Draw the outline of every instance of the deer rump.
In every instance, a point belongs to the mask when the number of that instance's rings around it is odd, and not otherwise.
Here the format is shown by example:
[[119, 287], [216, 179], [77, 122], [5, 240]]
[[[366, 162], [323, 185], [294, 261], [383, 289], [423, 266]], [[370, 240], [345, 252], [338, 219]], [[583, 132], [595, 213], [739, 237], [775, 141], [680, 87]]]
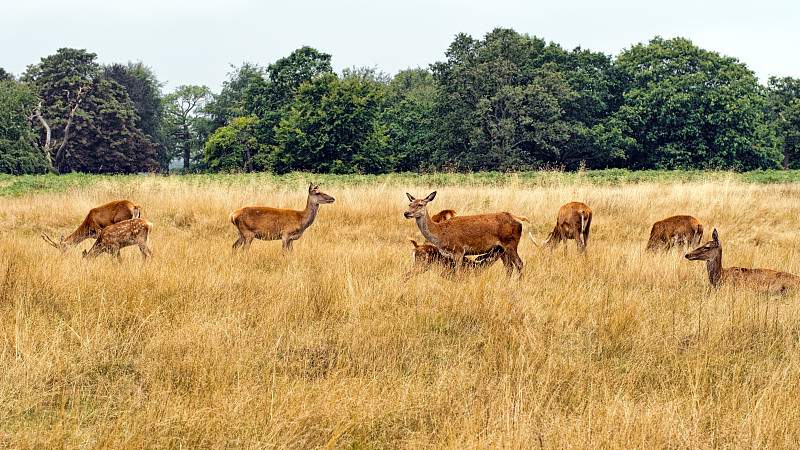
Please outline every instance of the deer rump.
[[646, 249], [652, 251], [660, 248], [669, 249], [675, 246], [684, 246], [695, 247], [699, 245], [702, 240], [703, 234], [703, 226], [698, 220], [691, 216], [685, 215], [677, 215], [655, 222], [652, 227]]

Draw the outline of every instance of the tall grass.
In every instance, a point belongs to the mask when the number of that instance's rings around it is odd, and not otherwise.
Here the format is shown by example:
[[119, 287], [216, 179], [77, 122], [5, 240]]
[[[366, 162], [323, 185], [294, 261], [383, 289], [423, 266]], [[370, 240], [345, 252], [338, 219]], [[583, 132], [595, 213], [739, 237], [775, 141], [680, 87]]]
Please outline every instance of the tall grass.
[[[656, 180], [599, 184], [585, 177], [551, 174], [547, 183], [512, 175], [491, 183], [429, 178], [324, 179], [321, 189], [337, 198], [334, 204], [321, 206], [319, 215], [288, 257], [280, 257], [280, 242], [255, 241], [247, 257], [230, 255], [236, 235], [227, 213], [244, 205], [303, 208], [308, 179], [297, 175], [281, 178], [240, 175], [195, 178], [93, 177], [74, 187], [26, 191], [2, 199], [0, 220], [0, 447], [243, 447], [247, 448], [500, 447], [793, 447], [800, 439], [800, 309], [797, 296], [770, 297], [754, 290], [710, 289], [703, 264], [685, 260], [680, 252], [644, 254], [651, 222], [679, 212], [696, 216], [710, 230], [718, 228], [726, 264], [800, 272], [800, 183], [748, 184], [732, 175], [685, 181]], [[411, 263], [408, 236], [421, 237], [414, 222], [403, 218], [406, 191], [418, 197], [439, 191], [430, 209], [452, 208], [462, 215], [504, 210], [531, 218], [530, 232], [539, 240], [553, 227], [558, 206], [575, 199], [589, 204], [595, 213], [587, 254], [578, 257], [574, 244], [543, 254], [527, 239], [519, 247], [525, 266], [522, 277], [507, 278], [500, 263], [482, 274], [445, 277], [434, 271], [402, 281]], [[156, 224], [151, 238], [154, 260], [144, 265], [135, 247], [124, 250], [121, 264], [105, 257], [83, 262], [77, 249], [63, 255], [40, 240], [41, 230], [57, 236], [71, 232], [93, 206], [122, 197], [143, 204], [143, 216]]]

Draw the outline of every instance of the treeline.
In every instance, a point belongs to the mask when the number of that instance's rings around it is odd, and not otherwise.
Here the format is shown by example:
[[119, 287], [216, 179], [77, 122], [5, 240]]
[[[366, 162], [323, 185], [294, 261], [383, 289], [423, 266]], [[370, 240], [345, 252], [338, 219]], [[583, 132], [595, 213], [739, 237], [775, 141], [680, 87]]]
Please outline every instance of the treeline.
[[264, 67], [249, 62], [234, 68], [218, 94], [203, 86], [181, 86], [166, 95], [154, 72], [141, 62], [100, 66], [92, 52], [63, 48], [16, 77], [0, 69], [0, 172], [17, 174], [50, 172], [127, 173], [167, 170], [171, 161], [181, 159], [185, 171], [312, 171], [318, 173], [374, 173], [439, 170], [453, 171], [598, 168], [658, 169], [716, 168], [741, 170], [798, 167], [796, 145], [800, 131], [800, 79], [771, 77], [764, 87], [743, 62], [696, 47], [685, 38], [665, 39], [657, 37], [646, 44], [635, 45], [615, 57], [578, 48], [568, 52], [556, 44], [507, 29], [496, 29], [479, 40], [463, 34], [456, 36], [440, 62], [388, 76], [373, 69], [355, 68], [334, 74], [330, 55], [306, 46]]

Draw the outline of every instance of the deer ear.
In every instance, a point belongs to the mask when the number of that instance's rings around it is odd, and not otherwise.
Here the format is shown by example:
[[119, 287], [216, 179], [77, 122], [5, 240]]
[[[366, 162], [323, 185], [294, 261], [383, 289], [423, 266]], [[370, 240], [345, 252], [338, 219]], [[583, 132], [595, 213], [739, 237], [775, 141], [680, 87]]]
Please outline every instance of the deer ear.
[[406, 193], [406, 194], [408, 198], [411, 202], [415, 201], [416, 199], [408, 193]]
[[712, 240], [713, 240], [715, 244], [719, 244], [718, 238], [718, 234], [716, 229], [715, 228], [712, 234]]
[[64, 238], [66, 237], [62, 235], [60, 240], [62, 241], [60, 242], [64, 242], [66, 238]]
[[432, 201], [435, 197], [437, 192], [435, 191], [434, 191], [426, 197], [425, 201], [428, 202]]
[[313, 182], [309, 184], [308, 192], [309, 192], [310, 194], [313, 189]]

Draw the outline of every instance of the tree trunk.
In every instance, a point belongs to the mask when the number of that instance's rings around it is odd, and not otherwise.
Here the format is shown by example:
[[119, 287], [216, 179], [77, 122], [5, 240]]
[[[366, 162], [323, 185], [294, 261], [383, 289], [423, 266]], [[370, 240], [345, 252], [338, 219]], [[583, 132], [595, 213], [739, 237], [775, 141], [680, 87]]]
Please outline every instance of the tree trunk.
[[191, 148], [189, 140], [189, 131], [187, 127], [184, 127], [184, 140], [183, 144], [184, 156], [184, 168], [185, 172], [188, 172], [190, 168], [190, 164]]

